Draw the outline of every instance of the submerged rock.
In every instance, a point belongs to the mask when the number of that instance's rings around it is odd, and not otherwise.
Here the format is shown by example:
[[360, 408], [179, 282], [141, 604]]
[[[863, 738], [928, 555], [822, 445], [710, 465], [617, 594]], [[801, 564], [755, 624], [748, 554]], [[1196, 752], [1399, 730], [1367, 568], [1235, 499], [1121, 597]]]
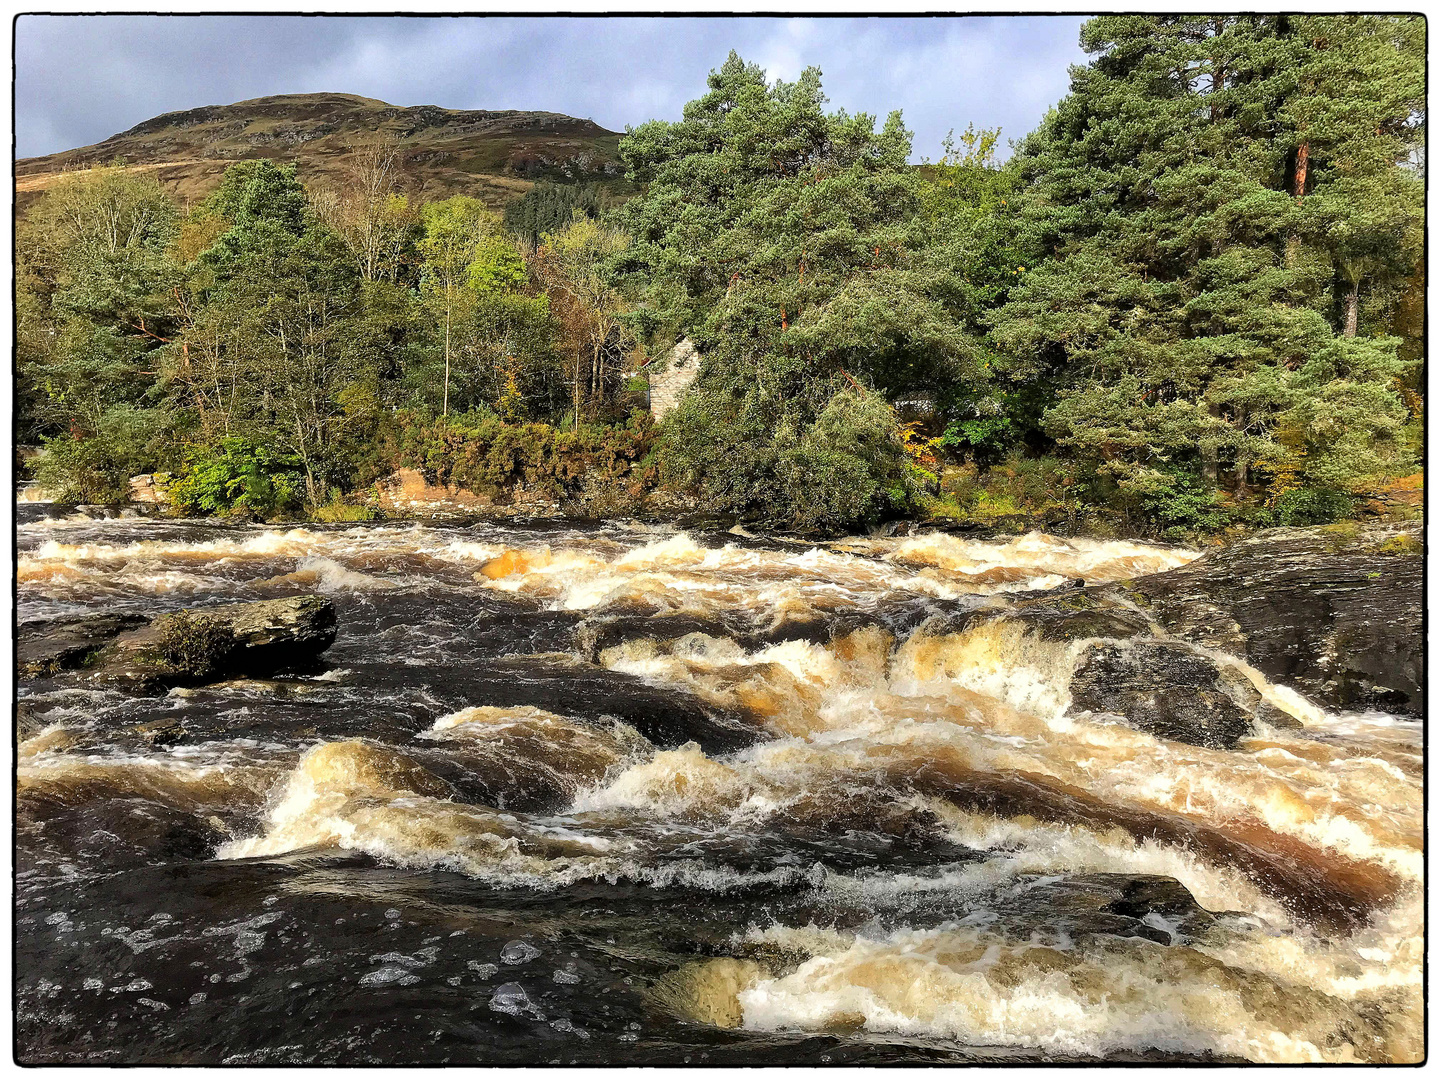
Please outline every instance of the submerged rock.
[[1216, 914], [1201, 906], [1184, 885], [1171, 876], [1096, 872], [1060, 875], [1026, 876], [995, 898], [994, 904], [1003, 921], [1018, 929], [1028, 922], [1061, 922], [1070, 933], [1107, 934], [1119, 937], [1141, 937], [1166, 946], [1204, 934], [1216, 921]]
[[1219, 749], [1230, 749], [1252, 731], [1252, 713], [1236, 703], [1215, 660], [1182, 643], [1153, 640], [1138, 640], [1123, 644], [1105, 642], [1089, 645], [1076, 664], [1071, 683], [1071, 699], [1077, 708], [1124, 716], [1130, 724], [1157, 737]]
[[1206, 555], [1184, 567], [1124, 583], [1120, 588], [1171, 634], [1242, 658], [1271, 680], [1293, 686], [1323, 706], [1345, 709], [1373, 708], [1409, 715], [1423, 715], [1424, 663], [1422, 625], [1424, 559], [1420, 528], [1412, 523], [1269, 530]]
[[237, 676], [261, 677], [309, 666], [337, 637], [334, 605], [326, 598], [310, 595], [275, 600], [190, 609], [150, 619], [142, 615], [114, 615], [22, 625], [19, 635], [20, 674], [31, 678], [51, 676], [67, 670], [91, 667], [97, 680], [151, 688], [200, 684]]

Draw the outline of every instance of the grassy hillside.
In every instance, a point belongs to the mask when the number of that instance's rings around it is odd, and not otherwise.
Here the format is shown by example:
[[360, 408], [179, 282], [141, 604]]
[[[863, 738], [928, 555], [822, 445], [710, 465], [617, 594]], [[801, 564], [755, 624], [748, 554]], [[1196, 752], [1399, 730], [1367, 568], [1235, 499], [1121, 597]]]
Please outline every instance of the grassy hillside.
[[319, 188], [342, 183], [353, 147], [380, 132], [394, 136], [401, 144], [405, 172], [415, 192], [427, 199], [469, 194], [497, 209], [540, 180], [598, 182], [619, 190], [627, 188], [616, 156], [620, 135], [583, 120], [549, 112], [454, 110], [431, 106], [397, 107], [378, 100], [343, 94], [307, 94], [266, 97], [224, 106], [207, 106], [158, 116], [91, 146], [16, 161], [17, 196], [22, 207], [66, 171], [114, 162], [117, 158], [137, 169], [152, 171], [182, 202], [201, 198], [217, 185], [226, 166], [238, 160], [264, 157], [298, 164], [302, 181]]

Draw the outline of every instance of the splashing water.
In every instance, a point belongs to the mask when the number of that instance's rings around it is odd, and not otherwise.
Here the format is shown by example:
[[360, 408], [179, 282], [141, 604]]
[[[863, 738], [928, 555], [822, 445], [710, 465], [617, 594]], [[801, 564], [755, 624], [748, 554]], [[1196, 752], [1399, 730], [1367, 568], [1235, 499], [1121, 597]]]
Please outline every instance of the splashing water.
[[1422, 1059], [1423, 765], [1419, 725], [1382, 714], [1330, 714], [1229, 656], [1215, 659], [1290, 720], [1221, 751], [1163, 740], [1072, 705], [1069, 677], [1087, 642], [1045, 640], [1006, 613], [1013, 593], [1162, 573], [1196, 557], [1183, 549], [1029, 535], [1003, 543], [930, 535], [802, 543], [629, 526], [596, 529], [375, 525], [256, 528], [155, 520], [48, 519], [22, 506], [18, 567], [21, 620], [111, 611], [143, 612], [319, 591], [336, 600], [341, 633], [321, 675], [231, 682], [140, 699], [69, 676], [22, 684], [17, 806], [18, 1043], [22, 1060], [57, 1062], [695, 1063], [1082, 1060], [1402, 1062]]

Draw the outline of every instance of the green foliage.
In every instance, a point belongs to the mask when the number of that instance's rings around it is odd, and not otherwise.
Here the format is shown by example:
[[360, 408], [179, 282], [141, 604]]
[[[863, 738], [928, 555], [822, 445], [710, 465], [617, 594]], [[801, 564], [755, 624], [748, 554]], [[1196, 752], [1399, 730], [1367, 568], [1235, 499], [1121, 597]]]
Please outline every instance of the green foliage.
[[437, 418], [409, 411], [396, 413], [381, 431], [374, 470], [375, 476], [400, 468], [419, 468], [432, 482], [456, 486], [491, 497], [501, 497], [522, 486], [558, 499], [576, 496], [585, 488], [608, 488], [636, 498], [655, 483], [655, 469], [646, 462], [655, 444], [656, 432], [648, 413], [636, 412], [624, 426], [583, 426], [565, 432], [545, 423], [507, 423], [487, 409]]
[[942, 470], [939, 499], [927, 500], [924, 508], [927, 516], [957, 519], [989, 526], [1014, 527], [1017, 521], [1031, 528], [1038, 522], [1042, 527], [1073, 531], [1082, 520], [1093, 516], [1081, 494], [1090, 494], [1086, 477], [1078, 476], [1074, 462], [1050, 456], [1028, 457], [1014, 452], [1001, 461], [985, 469], [971, 461], [959, 467], [951, 466]]
[[217, 445], [199, 447], [186, 454], [183, 466], [169, 490], [170, 501], [182, 512], [219, 513], [240, 509], [266, 517], [298, 509], [303, 498], [304, 479], [299, 458], [268, 447], [234, 437], [221, 439]]
[[1220, 504], [1217, 492], [1193, 468], [1170, 468], [1133, 482], [1132, 488], [1138, 495], [1143, 518], [1159, 527], [1162, 536], [1176, 540], [1198, 531], [1214, 531], [1228, 523], [1231, 517]]
[[524, 285], [528, 278], [524, 260], [507, 238], [501, 235], [491, 235], [483, 238], [476, 245], [467, 273], [467, 285], [480, 294], [504, 293], [513, 291]]
[[1331, 524], [1346, 519], [1353, 513], [1355, 500], [1344, 492], [1332, 489], [1316, 488], [1302, 488], [1288, 491], [1277, 498], [1273, 510], [1273, 519], [1278, 524], [1286, 526], [1306, 526]]
[[846, 388], [833, 396], [814, 422], [792, 445], [783, 445], [776, 470], [785, 509], [779, 519], [802, 531], [834, 531], [909, 510], [913, 495], [909, 462], [899, 441], [893, 411], [880, 395]]
[[1298, 470], [1300, 483], [1333, 486], [1404, 467], [1397, 445], [1406, 414], [1394, 384], [1406, 365], [1382, 318], [1365, 325], [1355, 298], [1402, 290], [1418, 262], [1421, 182], [1405, 161], [1421, 144], [1423, 113], [1422, 25], [1412, 17], [1104, 16], [1087, 22], [1081, 36], [1093, 63], [1073, 70], [1071, 92], [1025, 143], [1018, 166], [1026, 184], [1022, 229], [1045, 257], [1022, 276], [995, 317], [992, 340], [1021, 370], [1056, 373], [1063, 392], [1046, 417], [1046, 430], [1072, 452], [1102, 462], [1113, 476], [1141, 483], [1170, 461], [1198, 462], [1213, 484], [1224, 475], [1243, 493], [1259, 468]]
[[153, 662], [163, 673], [194, 678], [208, 678], [222, 673], [237, 644], [229, 626], [223, 622], [203, 615], [180, 611], [162, 618], [153, 650]]
[[161, 413], [117, 404], [102, 414], [93, 435], [78, 438], [66, 434], [45, 440], [45, 452], [34, 465], [35, 479], [61, 502], [107, 504], [123, 502], [129, 495], [129, 477], [147, 470], [147, 466], [164, 458], [156, 444], [164, 440], [166, 417]]
[[899, 437], [893, 410], [875, 393], [848, 388], [834, 393], [812, 423], [802, 428], [786, 425], [776, 432], [763, 428], [764, 416], [753, 410], [731, 410], [704, 392], [687, 396], [667, 420], [662, 458], [669, 483], [697, 491], [713, 510], [746, 519], [808, 531], [834, 531], [907, 510], [914, 495], [908, 460]]
[[313, 508], [311, 515], [314, 520], [328, 523], [361, 522], [377, 520], [381, 515], [377, 508], [367, 503], [348, 500], [338, 488], [331, 488], [328, 500], [325, 504]]
[[[260, 158], [231, 165], [213, 196], [183, 214], [153, 175], [114, 166], [67, 175], [26, 208], [16, 225], [16, 438], [46, 444], [40, 479], [69, 500], [122, 499], [129, 474], [182, 469], [177, 494], [188, 512], [312, 513], [338, 520], [369, 512], [344, 495], [404, 461], [468, 487], [502, 494], [530, 484], [567, 499], [611, 484], [627, 498], [663, 474], [719, 512], [813, 532], [850, 528], [916, 507], [1016, 528], [1022, 518], [1179, 536], [1245, 524], [1318, 522], [1415, 507], [1423, 444], [1425, 21], [1412, 15], [1244, 15], [1109, 15], [1087, 21], [1080, 38], [1092, 61], [1071, 71], [1071, 90], [1005, 165], [994, 161], [1000, 132], [969, 128], [918, 167], [902, 120], [829, 110], [816, 69], [777, 83], [732, 53], [677, 121], [642, 123], [620, 149], [638, 196], [617, 210], [599, 187], [539, 184], [498, 216], [464, 195], [423, 204], [404, 194], [403, 160], [384, 137], [353, 155], [344, 191], [306, 191], [293, 167]], [[700, 376], [657, 436], [647, 420], [614, 425], [645, 399], [641, 364], [663, 356], [683, 334], [700, 347]], [[934, 400], [937, 413], [899, 431], [888, 401]]]
[[[842, 386], [894, 392], [939, 381], [984, 382], [964, 274], [968, 263], [948, 241], [944, 214], [927, 212], [933, 200], [925, 179], [907, 164], [912, 142], [897, 112], [877, 131], [873, 116], [826, 112], [818, 69], [807, 69], [795, 83], [768, 83], [763, 71], [732, 54], [678, 123], [651, 122], [634, 129], [620, 146], [631, 178], [649, 185], [617, 217], [636, 239], [621, 266], [643, 289], [644, 301], [631, 316], [632, 325], [662, 349], [683, 331], [699, 342], [705, 357], [693, 405], [680, 409], [671, 422], [672, 473], [695, 485], [715, 507], [732, 513], [786, 516], [798, 455], [844, 486], [857, 479], [847, 471], [858, 461], [882, 462], [884, 454], [820, 460], [811, 430]], [[808, 527], [875, 512], [893, 478], [875, 473], [861, 479], [851, 508], [797, 509], [794, 523]]]
[[601, 216], [602, 207], [599, 189], [592, 185], [564, 185], [538, 183], [519, 198], [507, 204], [503, 217], [504, 226], [507, 231], [531, 249], [537, 248], [546, 234], [559, 231], [572, 221], [577, 211], [587, 218], [596, 219]]

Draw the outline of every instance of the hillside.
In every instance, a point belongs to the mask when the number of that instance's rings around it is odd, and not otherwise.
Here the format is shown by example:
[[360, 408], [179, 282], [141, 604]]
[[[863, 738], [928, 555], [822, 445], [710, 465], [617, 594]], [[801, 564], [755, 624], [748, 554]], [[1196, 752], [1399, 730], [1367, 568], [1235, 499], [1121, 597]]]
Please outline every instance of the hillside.
[[264, 157], [298, 164], [301, 179], [309, 185], [324, 187], [343, 182], [353, 148], [383, 132], [399, 141], [408, 185], [427, 199], [457, 194], [473, 195], [497, 209], [539, 180], [604, 182], [620, 188], [625, 184], [617, 153], [620, 136], [589, 121], [550, 112], [454, 110], [432, 106], [398, 107], [378, 100], [343, 94], [308, 94], [265, 97], [223, 106], [207, 106], [157, 116], [94, 145], [16, 161], [17, 197], [22, 206], [65, 172], [122, 160], [132, 167], [150, 170], [183, 201], [198, 199], [217, 186], [226, 166], [238, 160]]

